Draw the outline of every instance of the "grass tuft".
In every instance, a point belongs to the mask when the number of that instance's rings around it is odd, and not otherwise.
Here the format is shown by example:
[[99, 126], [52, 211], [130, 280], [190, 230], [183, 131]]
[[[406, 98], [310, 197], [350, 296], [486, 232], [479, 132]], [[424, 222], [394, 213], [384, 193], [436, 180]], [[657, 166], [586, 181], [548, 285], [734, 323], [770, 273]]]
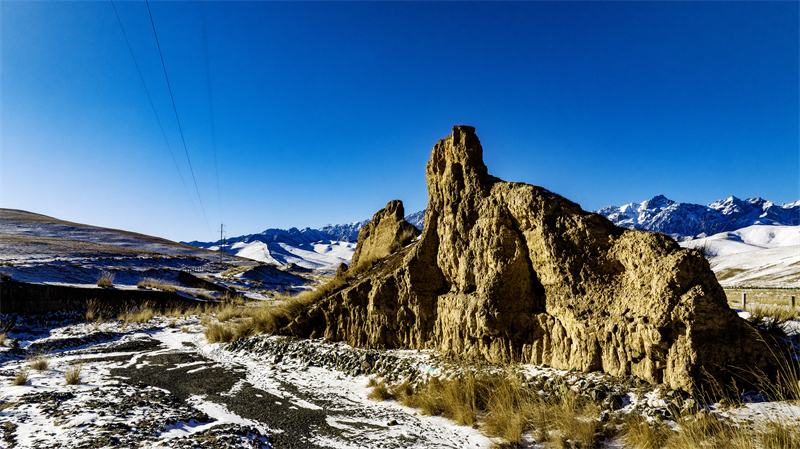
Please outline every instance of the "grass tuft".
[[66, 370], [64, 374], [65, 384], [68, 385], [77, 385], [81, 383], [80, 374], [81, 376], [82, 364], [78, 364], [70, 367]]
[[174, 284], [158, 279], [148, 277], [144, 278], [137, 283], [137, 288], [144, 289], [155, 289], [170, 292], [174, 292], [178, 289]]
[[243, 322], [226, 324], [207, 324], [204, 334], [209, 343], [226, 343], [234, 341], [234, 340], [252, 335], [252, 324], [248, 321]]
[[90, 299], [86, 301], [85, 310], [85, 318], [87, 322], [93, 322], [102, 321], [103, 315], [99, 301], [96, 299]]
[[[290, 323], [313, 304], [319, 300], [339, 290], [347, 284], [344, 280], [335, 279], [330, 282], [321, 285], [315, 290], [305, 291], [293, 296], [282, 294], [276, 294], [271, 302], [264, 301], [256, 307], [242, 309], [242, 317], [250, 319], [239, 324], [241, 334], [245, 331], [249, 334], [262, 333], [272, 334]], [[243, 328], [249, 325], [249, 329]]]
[[377, 401], [382, 401], [393, 398], [393, 396], [382, 378], [380, 381], [373, 378], [370, 378], [367, 386], [373, 388], [371, 392], [368, 394], [368, 398]]
[[460, 425], [479, 427], [488, 436], [500, 439], [504, 444], [519, 445], [525, 432], [532, 431], [538, 440], [556, 448], [589, 448], [597, 445], [601, 437], [599, 405], [569, 390], [564, 396], [545, 399], [523, 385], [520, 379], [511, 371], [489, 374], [475, 374], [469, 371], [465, 374], [449, 379], [432, 378], [414, 388], [408, 380], [388, 387], [380, 380], [371, 379], [367, 386], [373, 389], [369, 394], [370, 399], [379, 400], [394, 399], [404, 405], [420, 409], [423, 414], [447, 417]]
[[113, 282], [115, 277], [114, 273], [106, 270], [103, 270], [100, 277], [97, 282], [97, 286], [107, 288], [113, 287]]
[[155, 313], [148, 301], [136, 308], [130, 308], [122, 314], [118, 315], [117, 319], [126, 323], [145, 323], [154, 317]]
[[44, 371], [48, 369], [49, 365], [47, 359], [42, 357], [37, 357], [31, 362], [30, 367], [30, 368], [35, 370], [38, 371]]
[[13, 385], [18, 386], [26, 385], [28, 383], [29, 377], [29, 373], [27, 369], [23, 369], [25, 370], [20, 370], [15, 377], [13, 381]]

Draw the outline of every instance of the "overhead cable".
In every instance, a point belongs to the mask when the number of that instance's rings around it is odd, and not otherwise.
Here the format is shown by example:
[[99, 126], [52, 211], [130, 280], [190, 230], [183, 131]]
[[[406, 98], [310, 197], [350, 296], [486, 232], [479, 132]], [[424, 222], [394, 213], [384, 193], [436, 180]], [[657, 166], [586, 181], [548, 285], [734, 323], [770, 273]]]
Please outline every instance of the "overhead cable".
[[217, 158], [214, 119], [210, 75], [209, 59], [207, 33], [205, 6], [205, 1], [201, 1], [203, 37], [205, 58], [206, 77], [207, 81], [208, 101], [210, 114], [211, 130], [213, 155], [215, 170], [219, 206], [220, 212], [220, 220], [223, 221], [221, 194]]
[[146, 0], [146, 3], [151, 23], [159, 53], [172, 104], [184, 148], [192, 177], [206, 224], [209, 234], [211, 231], [202, 200], [193, 170], [192, 166], [178, 114], [168, 77], [164, 61], [163, 54], [161, 50], [153, 20], [152, 13], [149, 4], [149, 0]]
[[159, 127], [181, 181], [189, 198], [193, 208], [197, 213], [197, 210], [191, 195], [183, 177], [176, 159], [170, 145], [153, 103], [142, 74], [121, 20], [113, 1], [111, 0], [111, 4], [117, 18], [131, 55], [150, 104]]

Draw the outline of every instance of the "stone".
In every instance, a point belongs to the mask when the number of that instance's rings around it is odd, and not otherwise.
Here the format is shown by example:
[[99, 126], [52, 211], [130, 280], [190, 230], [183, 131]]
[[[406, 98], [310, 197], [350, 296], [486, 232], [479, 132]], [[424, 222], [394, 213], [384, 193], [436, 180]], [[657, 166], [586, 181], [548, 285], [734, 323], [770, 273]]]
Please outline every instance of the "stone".
[[348, 269], [348, 265], [344, 263], [340, 263], [340, 264], [337, 268], [335, 275], [335, 279], [342, 280], [344, 280], [346, 276], [346, 273]]
[[[705, 258], [694, 250], [682, 248], [667, 235], [617, 227], [603, 216], [581, 210], [579, 205], [541, 187], [504, 181], [489, 175], [483, 160], [483, 149], [473, 127], [456, 125], [452, 135], [436, 143], [426, 168], [429, 199], [421, 239], [406, 248], [401, 239], [404, 226], [402, 203], [393, 200], [361, 230], [348, 277], [356, 266], [361, 274], [348, 285], [312, 305], [280, 332], [300, 337], [319, 334], [332, 341], [344, 341], [355, 347], [433, 349], [462, 358], [498, 363], [519, 362], [545, 365], [564, 370], [599, 371], [618, 376], [635, 376], [653, 384], [666, 383], [673, 389], [693, 391], [706, 381], [726, 385], [735, 377], [739, 385], [747, 384], [747, 371], [776, 372], [771, 353], [757, 332], [728, 307], [726, 297]], [[365, 263], [386, 257], [380, 264]]]
[[370, 268], [373, 262], [386, 257], [409, 243], [421, 233], [418, 229], [404, 219], [404, 208], [401, 200], [394, 200], [388, 203], [386, 207], [375, 214], [370, 222], [360, 230], [355, 251], [352, 260], [351, 267], [358, 272]]

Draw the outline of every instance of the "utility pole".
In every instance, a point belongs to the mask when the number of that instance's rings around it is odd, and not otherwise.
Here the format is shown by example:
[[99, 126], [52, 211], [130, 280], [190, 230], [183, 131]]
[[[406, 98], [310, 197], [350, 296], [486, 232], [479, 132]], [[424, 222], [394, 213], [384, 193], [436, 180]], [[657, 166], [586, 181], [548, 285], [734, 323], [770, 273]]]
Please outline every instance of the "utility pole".
[[223, 237], [224, 224], [221, 224], [220, 227], [220, 256], [219, 263], [222, 264], [224, 248], [225, 244]]

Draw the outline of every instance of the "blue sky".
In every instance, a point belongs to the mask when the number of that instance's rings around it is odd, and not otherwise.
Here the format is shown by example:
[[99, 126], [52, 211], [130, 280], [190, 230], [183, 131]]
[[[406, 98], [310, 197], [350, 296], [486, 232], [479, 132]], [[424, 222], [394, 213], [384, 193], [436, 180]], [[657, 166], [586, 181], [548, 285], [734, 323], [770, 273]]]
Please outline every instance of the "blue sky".
[[432, 146], [457, 124], [475, 125], [490, 173], [503, 179], [541, 185], [593, 210], [664, 195], [679, 202], [706, 203], [732, 195], [742, 198], [760, 196], [778, 203], [800, 200], [800, 39], [798, 2], [394, 2], [205, 2], [216, 157], [213, 149], [200, 2], [150, 2], [150, 6], [200, 196], [195, 191], [144, 1], [115, 3], [170, 146], [165, 143], [110, 2], [0, 2], [0, 132], [0, 205], [95, 225], [124, 229], [179, 240], [212, 240], [222, 220], [230, 237], [270, 228], [311, 227], [366, 219], [392, 199], [403, 199], [407, 213], [423, 209], [427, 201], [425, 168]]

